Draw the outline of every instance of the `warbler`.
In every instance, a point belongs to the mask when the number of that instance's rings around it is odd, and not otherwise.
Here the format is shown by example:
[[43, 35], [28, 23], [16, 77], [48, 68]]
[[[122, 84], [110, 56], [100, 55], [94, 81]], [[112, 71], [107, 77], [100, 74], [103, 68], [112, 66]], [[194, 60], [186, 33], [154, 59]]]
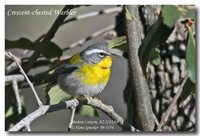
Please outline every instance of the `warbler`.
[[81, 52], [74, 55], [63, 65], [61, 69], [66, 71], [66, 73], [59, 75], [57, 81], [61, 89], [73, 96], [93, 96], [99, 94], [105, 87], [109, 80], [111, 71], [112, 59], [111, 52], [107, 45], [101, 44], [94, 44], [90, 46], [89, 46]]

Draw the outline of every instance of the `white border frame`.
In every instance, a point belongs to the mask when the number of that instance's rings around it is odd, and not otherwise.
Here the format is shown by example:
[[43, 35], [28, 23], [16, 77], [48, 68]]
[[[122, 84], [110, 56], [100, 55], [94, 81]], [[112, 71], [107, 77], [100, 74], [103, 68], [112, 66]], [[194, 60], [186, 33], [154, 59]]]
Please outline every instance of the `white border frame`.
[[[4, 131], [5, 127], [5, 117], [4, 119], [5, 113], [4, 114], [5, 106], [5, 100], [4, 96], [5, 96], [4, 82], [4, 78], [5, 74], [4, 71], [5, 63], [5, 57], [4, 53], [5, 47], [4, 49], [5, 41], [5, 5], [58, 5], [71, 4], [75, 5], [77, 4], [98, 5], [111, 5], [115, 4], [128, 5], [128, 4], [132, 5], [136, 4], [143, 5], [141, 4], [148, 5], [172, 5], [170, 4], [177, 5], [196, 5], [197, 9], [197, 35], [196, 37], [200, 37], [199, 36], [199, 10], [200, 2], [197, 1], [199, 0], [141, 0], [137, 1], [131, 0], [103, 0], [99, 1], [91, 0], [70, 0], [72, 1], [61, 0], [54, 1], [44, 0], [43, 1], [39, 0], [30, 1], [22, 0], [10, 0], [4, 1], [6, 0], [1, 0], [0, 3], [0, 16], [1, 20], [0, 23], [1, 29], [0, 36], [1, 40], [0, 51], [1, 51], [0, 56], [0, 64], [1, 64], [3, 68], [0, 72], [1, 89], [0, 92], [0, 120], [0, 134], [1, 136], [10, 135], [12, 135]], [[197, 131], [196, 135], [198, 135], [199, 129], [199, 108], [200, 104], [198, 98], [196, 102], [197, 106], [197, 114], [198, 112], [197, 119], [197, 126], [196, 131]], [[197, 70], [197, 91], [197, 97], [198, 97], [200, 89], [199, 88], [199, 73], [198, 69]], [[197, 57], [197, 69], [198, 67], [199, 69], [199, 62], [200, 58], [199, 53], [200, 48], [197, 46], [198, 52]], [[44, 134], [44, 132], [42, 135], [47, 135], [45, 136], [54, 135], [58, 135], [54, 133], [52, 134], [48, 133]], [[18, 133], [18, 134], [15, 133], [14, 135], [22, 135], [22, 133]], [[151, 135], [153, 134], [144, 133], [142, 134], [147, 135]], [[37, 134], [33, 133], [35, 134], [30, 134], [33, 135], [41, 135], [41, 134], [42, 133]], [[186, 135], [189, 133], [183, 133], [180, 135]], [[24, 136], [29, 135], [28, 133], [23, 134]], [[197, 38], [197, 45], [199, 43]], [[67, 135], [65, 134], [58, 134], [61, 135]], [[74, 134], [73, 132], [73, 135], [77, 135], [76, 133]], [[114, 132], [112, 135], [116, 135]], [[159, 135], [163, 133], [158, 134]]]

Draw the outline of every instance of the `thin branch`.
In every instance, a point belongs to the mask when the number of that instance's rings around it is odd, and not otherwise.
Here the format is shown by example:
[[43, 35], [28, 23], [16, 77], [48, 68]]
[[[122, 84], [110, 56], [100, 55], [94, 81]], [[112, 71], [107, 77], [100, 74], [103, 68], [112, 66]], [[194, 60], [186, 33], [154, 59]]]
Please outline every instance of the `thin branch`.
[[9, 64], [6, 68], [6, 72], [8, 72], [12, 69], [18, 66], [15, 64], [17, 63], [13, 62]]
[[20, 98], [18, 86], [17, 81], [15, 78], [12, 82], [12, 84], [14, 92], [16, 98], [17, 104], [17, 109], [19, 114], [23, 113], [22, 112], [22, 107]]
[[20, 82], [25, 80], [24, 76], [21, 74], [18, 74], [14, 75], [6, 75], [5, 78], [5, 82], [12, 82], [13, 80], [17, 80], [17, 82]]
[[19, 58], [14, 55], [10, 52], [5, 54], [10, 56], [9, 57], [15, 61], [19, 68], [21, 73], [22, 73], [30, 86], [32, 90], [32, 92], [33, 92], [37, 102], [38, 106], [41, 106], [42, 104], [41, 100], [40, 99], [36, 92], [36, 91], [33, 85], [27, 76], [23, 69], [19, 63], [19, 60], [18, 62]]
[[155, 114], [153, 114], [154, 119], [157, 126], [159, 125], [159, 122]]
[[10, 129], [8, 130], [11, 131], [18, 131], [30, 124], [35, 120], [41, 116], [45, 115], [48, 113], [57, 111], [68, 108], [76, 107], [80, 105], [89, 105], [97, 108], [104, 112], [106, 114], [114, 121], [125, 130], [128, 131], [136, 131], [134, 127], [125, 122], [123, 118], [116, 113], [111, 106], [103, 104], [99, 99], [95, 98], [91, 98], [81, 97], [82, 98], [73, 99], [53, 105], [43, 105], [36, 110], [25, 117]]
[[[31, 69], [37, 59], [40, 55], [46, 48], [50, 41], [54, 36], [58, 29], [60, 27], [64, 20], [68, 15], [69, 14], [60, 14], [57, 18], [52, 26], [48, 32], [45, 36], [41, 43], [40, 44], [37, 48], [36, 50], [30, 58], [27, 64], [25, 65], [24, 69], [27, 73], [30, 69], [30, 67]], [[62, 13], [63, 11], [64, 13], [68, 10], [70, 10], [74, 8], [75, 7], [77, 7], [72, 5], [70, 6], [66, 6], [62, 9]]]
[[128, 124], [128, 123], [124, 121], [124, 119], [115, 112], [112, 106], [103, 104], [104, 103], [100, 102], [102, 101], [95, 98], [93, 100], [90, 96], [88, 100], [87, 98], [87, 104], [91, 106], [95, 107], [101, 110], [106, 114], [112, 119], [120, 126], [125, 130], [128, 131], [139, 131], [137, 130], [132, 126]]
[[39, 117], [45, 114], [49, 108], [49, 106], [45, 106], [47, 105], [43, 106], [40, 107], [36, 110], [24, 118], [11, 128], [9, 131], [18, 131], [30, 124], [30, 123]]
[[130, 69], [130, 75], [134, 89], [131, 91], [134, 91], [134, 96], [132, 96], [136, 101], [136, 109], [135, 109], [138, 116], [138, 124], [141, 128], [142, 130], [147, 131], [152, 131], [154, 128], [154, 121], [152, 107], [151, 102], [148, 85], [147, 83], [141, 67], [138, 55], [138, 49], [141, 44], [141, 38], [142, 40], [141, 33], [141, 25], [139, 21], [139, 19], [138, 6], [125, 6], [125, 7], [130, 13], [130, 14], [135, 18], [131, 20], [127, 18], [126, 19], [126, 33], [128, 44], [128, 50]]
[[169, 117], [169, 116], [173, 110], [177, 102], [178, 98], [179, 98], [181, 93], [183, 89], [183, 87], [186, 82], [188, 78], [188, 74], [182, 82], [180, 86], [178, 91], [171, 102], [167, 110], [167, 111], [162, 114], [161, 120], [157, 129], [157, 131], [161, 131], [161, 127], [165, 124]]
[[74, 107], [73, 106], [72, 111], [70, 122], [68, 127], [68, 131], [72, 131], [71, 130], [73, 124], [75, 113], [76, 107]]

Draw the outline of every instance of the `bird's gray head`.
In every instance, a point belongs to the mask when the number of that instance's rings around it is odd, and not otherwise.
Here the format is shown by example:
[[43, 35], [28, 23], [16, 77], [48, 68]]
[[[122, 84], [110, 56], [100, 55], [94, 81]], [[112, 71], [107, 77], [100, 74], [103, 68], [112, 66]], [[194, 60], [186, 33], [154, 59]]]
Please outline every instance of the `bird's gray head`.
[[107, 46], [103, 44], [94, 44], [90, 46], [89, 46], [81, 52], [81, 59], [83, 59], [86, 63], [91, 64], [96, 64], [98, 63], [105, 58], [105, 57], [110, 56], [110, 51], [108, 47], [109, 46]]

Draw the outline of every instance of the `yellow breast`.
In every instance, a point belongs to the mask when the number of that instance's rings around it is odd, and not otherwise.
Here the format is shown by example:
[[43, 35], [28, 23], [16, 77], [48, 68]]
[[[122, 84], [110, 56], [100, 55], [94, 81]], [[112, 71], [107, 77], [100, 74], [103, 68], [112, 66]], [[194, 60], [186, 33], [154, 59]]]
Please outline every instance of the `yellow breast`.
[[82, 67], [77, 71], [77, 75], [80, 79], [83, 82], [88, 85], [94, 85], [103, 83], [107, 83], [109, 79], [110, 75], [110, 68], [112, 63], [112, 59], [109, 55], [108, 57], [104, 58], [101, 62], [95, 65], [91, 65], [84, 63]]
[[78, 53], [74, 55], [67, 61], [67, 63], [72, 64], [82, 64], [83, 62], [80, 58], [80, 53]]

